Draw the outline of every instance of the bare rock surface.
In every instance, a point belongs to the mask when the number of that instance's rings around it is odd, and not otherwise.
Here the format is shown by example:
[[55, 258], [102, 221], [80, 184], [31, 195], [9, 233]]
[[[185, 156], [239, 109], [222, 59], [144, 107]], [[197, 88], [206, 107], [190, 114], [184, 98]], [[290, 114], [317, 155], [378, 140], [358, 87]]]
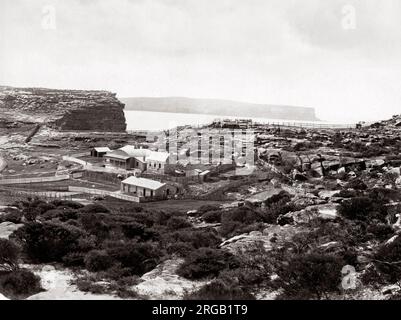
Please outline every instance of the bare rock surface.
[[264, 232], [255, 231], [245, 234], [238, 235], [226, 240], [219, 245], [233, 254], [237, 254], [243, 252], [247, 252], [253, 250], [257, 244], [262, 244], [264, 249], [267, 251], [271, 251], [274, 245], [279, 245], [284, 242], [290, 239], [297, 231], [296, 227], [291, 225], [280, 226], [278, 225], [269, 225], [262, 231]]
[[319, 218], [326, 220], [335, 220], [338, 216], [338, 209], [339, 205], [330, 203], [331, 204], [326, 204], [316, 205], [310, 206], [302, 210], [285, 214], [284, 217], [292, 218], [295, 224], [306, 223], [310, 222], [312, 219]]
[[11, 222], [2, 222], [4, 223], [0, 223], [0, 238], [4, 239], [8, 239], [11, 234], [18, 229], [24, 225], [22, 224], [15, 224]]
[[189, 292], [196, 290], [208, 282], [206, 281], [191, 281], [177, 275], [176, 272], [179, 266], [184, 261], [181, 259], [176, 259], [174, 260], [168, 260], [160, 264], [153, 270], [143, 275], [140, 279], [144, 281], [132, 288], [137, 292], [142, 295], [146, 296], [150, 299], [163, 299], [167, 300], [174, 299], [181, 299], [187, 290]]
[[114, 93], [103, 91], [59, 90], [39, 88], [17, 88], [0, 86], [0, 111], [1, 117], [0, 121], [2, 126], [9, 127], [13, 124], [20, 122], [24, 123], [45, 124], [53, 128], [63, 130], [85, 130], [115, 132], [121, 132], [126, 130], [126, 124], [123, 110], [125, 105], [119, 101]]

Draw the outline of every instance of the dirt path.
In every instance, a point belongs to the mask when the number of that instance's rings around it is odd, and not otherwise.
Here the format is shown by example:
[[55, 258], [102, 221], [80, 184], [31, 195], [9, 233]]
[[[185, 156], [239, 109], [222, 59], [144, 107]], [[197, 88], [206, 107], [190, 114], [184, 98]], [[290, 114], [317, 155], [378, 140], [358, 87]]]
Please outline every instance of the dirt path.
[[97, 295], [97, 294], [86, 293], [78, 290], [76, 286], [71, 284], [71, 282], [74, 278], [74, 274], [68, 270], [58, 270], [52, 266], [47, 265], [43, 266], [24, 266], [31, 270], [41, 278], [41, 285], [46, 291], [31, 296], [26, 300], [122, 300], [114, 295], [101, 294]]

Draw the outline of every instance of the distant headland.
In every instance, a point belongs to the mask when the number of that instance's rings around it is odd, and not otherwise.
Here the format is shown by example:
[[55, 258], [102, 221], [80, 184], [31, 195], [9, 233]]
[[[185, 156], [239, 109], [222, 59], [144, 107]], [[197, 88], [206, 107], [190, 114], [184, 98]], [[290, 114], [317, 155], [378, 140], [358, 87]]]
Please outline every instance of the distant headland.
[[207, 114], [223, 116], [252, 117], [291, 120], [314, 121], [319, 121], [315, 114], [315, 108], [281, 105], [259, 104], [217, 99], [200, 99], [180, 97], [129, 97], [120, 99], [125, 105], [125, 110], [130, 111], [142, 111], [161, 112], [180, 113]]

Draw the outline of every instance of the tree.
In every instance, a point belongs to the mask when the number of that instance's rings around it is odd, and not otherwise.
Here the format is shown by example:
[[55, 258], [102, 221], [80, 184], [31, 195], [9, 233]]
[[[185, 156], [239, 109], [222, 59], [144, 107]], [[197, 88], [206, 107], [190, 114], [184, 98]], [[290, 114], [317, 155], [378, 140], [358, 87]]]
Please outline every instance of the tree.
[[19, 249], [15, 244], [10, 241], [6, 239], [0, 239], [0, 268], [5, 271], [15, 271], [19, 269], [18, 263], [19, 253]]

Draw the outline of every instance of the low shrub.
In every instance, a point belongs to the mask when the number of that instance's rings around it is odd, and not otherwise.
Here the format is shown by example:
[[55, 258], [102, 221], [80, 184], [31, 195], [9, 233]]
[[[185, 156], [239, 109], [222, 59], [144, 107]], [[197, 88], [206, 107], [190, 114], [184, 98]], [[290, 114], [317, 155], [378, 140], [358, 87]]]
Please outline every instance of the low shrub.
[[67, 208], [55, 208], [57, 209], [52, 209], [47, 211], [40, 216], [41, 219], [46, 220], [58, 219], [63, 222], [70, 220], [75, 220], [78, 218], [78, 214], [76, 210], [75, 209]]
[[392, 241], [393, 242], [382, 244], [374, 255], [374, 261], [377, 268], [381, 273], [387, 281], [393, 283], [401, 280], [401, 263], [400, 265], [401, 257], [401, 237], [399, 236]]
[[73, 252], [66, 254], [62, 259], [63, 264], [68, 267], [75, 267], [84, 266], [85, 264], [84, 260], [85, 258], [85, 253], [81, 252]]
[[203, 220], [208, 223], [219, 223], [221, 222], [222, 212], [221, 210], [216, 210], [212, 211], [209, 211], [203, 214], [202, 217]]
[[166, 248], [168, 254], [175, 254], [181, 257], [185, 257], [190, 253], [193, 251], [193, 247], [189, 244], [184, 242], [177, 242], [169, 244], [168, 244]]
[[55, 207], [59, 207], [75, 209], [80, 209], [84, 207], [81, 203], [67, 200], [56, 199], [51, 202], [51, 204], [55, 206]]
[[205, 285], [198, 290], [194, 292], [185, 295], [183, 300], [253, 300], [256, 298], [246, 290], [240, 287], [234, 282], [228, 283], [218, 279], [211, 282]]
[[212, 229], [186, 229], [188, 230], [183, 230], [167, 233], [162, 235], [164, 243], [180, 243], [178, 242], [186, 243], [192, 247], [192, 248], [197, 249], [203, 247], [209, 247], [214, 248], [218, 246], [221, 242], [221, 238], [218, 236], [217, 232]]
[[220, 234], [225, 237], [232, 236], [241, 232], [240, 229], [243, 229], [245, 226], [254, 224], [258, 222], [262, 222], [263, 218], [261, 214], [257, 211], [252, 208], [246, 207], [235, 208], [235, 209], [223, 212], [221, 218], [221, 222], [222, 224], [220, 230]]
[[210, 211], [214, 211], [219, 210], [220, 206], [219, 205], [215, 205], [207, 204], [209, 205], [204, 205], [202, 206], [197, 210], [197, 214], [200, 216], [205, 213]]
[[162, 254], [157, 244], [149, 243], [138, 243], [134, 241], [127, 243], [108, 243], [106, 250], [110, 257], [111, 257], [116, 261], [120, 263], [123, 268], [128, 268], [133, 275], [142, 275], [147, 272], [155, 268], [160, 261]]
[[167, 223], [167, 227], [174, 230], [181, 229], [183, 229], [191, 227], [192, 225], [186, 218], [178, 216], [174, 216], [169, 219]]
[[332, 196], [334, 197], [351, 198], [356, 197], [358, 196], [358, 192], [354, 190], [342, 190]]
[[114, 262], [112, 258], [108, 255], [106, 251], [97, 250], [93, 250], [88, 253], [85, 257], [84, 261], [86, 269], [92, 272], [104, 271], [112, 266]]
[[80, 212], [85, 213], [110, 213], [110, 210], [104, 206], [100, 204], [96, 203], [95, 204], [91, 204], [87, 205], [80, 209]]
[[394, 230], [391, 225], [390, 225], [383, 223], [372, 223], [367, 227], [366, 232], [373, 235], [375, 240], [376, 239], [382, 241], [388, 239], [394, 234]]
[[0, 286], [1, 290], [4, 294], [13, 298], [17, 298], [29, 296], [37, 293], [43, 290], [42, 289], [40, 283], [40, 278], [32, 273], [30, 270], [20, 269], [0, 276]]
[[52, 224], [47, 222], [42, 224], [34, 222], [29, 222], [21, 228], [17, 230], [14, 234], [24, 245], [24, 250], [31, 259], [35, 262], [41, 262], [45, 263], [50, 262], [61, 262], [64, 256], [71, 252], [75, 252], [78, 244], [78, 240], [82, 235], [82, 231], [72, 226]]
[[366, 190], [368, 187], [362, 180], [358, 179], [353, 179], [345, 185], [345, 188], [349, 189], [360, 190]]
[[102, 294], [107, 293], [108, 290], [107, 289], [105, 286], [95, 283], [87, 279], [77, 279], [75, 282], [75, 284], [80, 291], [85, 292], [89, 292], [95, 294]]
[[206, 278], [217, 277], [219, 273], [223, 270], [228, 269], [233, 269], [239, 267], [239, 261], [231, 253], [224, 251], [220, 249], [201, 248], [188, 255], [183, 264], [179, 268], [177, 272], [179, 275], [189, 279], [196, 280]]
[[341, 203], [339, 209], [339, 213], [346, 218], [352, 220], [360, 220], [364, 221], [370, 219], [376, 218], [380, 220], [383, 220], [387, 214], [386, 208], [379, 203], [367, 197], [354, 197], [356, 198], [347, 199]]
[[301, 254], [295, 255], [285, 262], [278, 268], [277, 273], [281, 281], [281, 284], [284, 290], [283, 294], [281, 298], [290, 299], [306, 299], [315, 298], [320, 299], [324, 297], [327, 298], [327, 294], [339, 291], [338, 287], [341, 282], [341, 271], [344, 265], [344, 261], [340, 258], [333, 255], [313, 253]]
[[21, 220], [23, 216], [23, 214], [22, 212], [14, 211], [13, 212], [5, 213], [4, 215], [0, 216], [0, 222], [9, 222], [17, 224], [21, 223]]
[[18, 269], [19, 249], [14, 243], [7, 239], [0, 239], [0, 268], [4, 270], [11, 271], [16, 270]]

